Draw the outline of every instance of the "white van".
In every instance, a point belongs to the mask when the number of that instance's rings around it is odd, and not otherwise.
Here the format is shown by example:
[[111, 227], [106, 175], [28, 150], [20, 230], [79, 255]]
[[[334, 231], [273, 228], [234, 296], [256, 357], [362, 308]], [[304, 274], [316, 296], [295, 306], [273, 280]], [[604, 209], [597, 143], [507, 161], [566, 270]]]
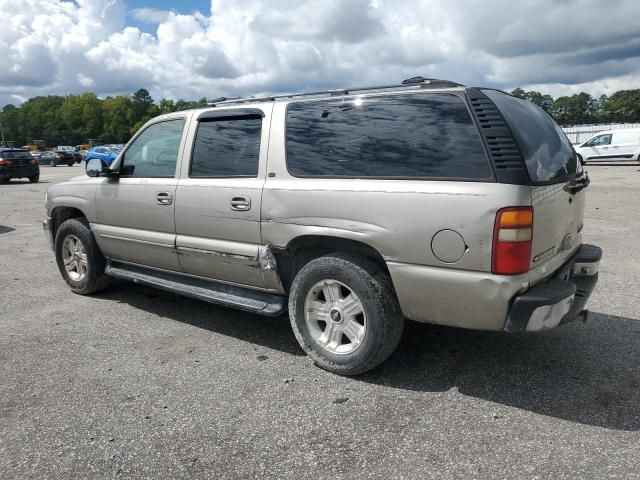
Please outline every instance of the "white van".
[[620, 129], [600, 132], [575, 148], [580, 159], [584, 164], [592, 162], [613, 161], [613, 162], [628, 161], [636, 161], [640, 162], [640, 129]]

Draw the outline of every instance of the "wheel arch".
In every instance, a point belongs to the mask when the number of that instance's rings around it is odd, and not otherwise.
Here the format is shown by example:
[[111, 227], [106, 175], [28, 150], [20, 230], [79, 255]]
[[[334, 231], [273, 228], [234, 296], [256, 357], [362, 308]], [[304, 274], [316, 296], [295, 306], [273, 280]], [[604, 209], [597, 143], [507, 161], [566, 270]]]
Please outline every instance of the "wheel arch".
[[292, 239], [284, 248], [273, 248], [278, 267], [278, 271], [284, 288], [288, 292], [294, 277], [301, 267], [310, 261], [326, 254], [338, 252], [347, 252], [362, 256], [373, 261], [389, 274], [386, 262], [382, 254], [375, 248], [367, 243], [356, 240], [340, 237], [320, 235], [302, 235]]
[[55, 242], [55, 238], [61, 224], [65, 221], [74, 218], [83, 218], [88, 219], [84, 212], [80, 209], [76, 207], [64, 206], [58, 206], [53, 209], [51, 213], [51, 229], [52, 237]]

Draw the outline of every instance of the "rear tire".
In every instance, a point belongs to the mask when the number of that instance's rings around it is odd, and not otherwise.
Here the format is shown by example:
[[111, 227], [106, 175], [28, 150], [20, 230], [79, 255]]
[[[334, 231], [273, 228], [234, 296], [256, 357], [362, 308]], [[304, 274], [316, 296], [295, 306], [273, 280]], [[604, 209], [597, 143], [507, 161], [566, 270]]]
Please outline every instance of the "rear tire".
[[39, 181], [39, 175], [34, 175], [29, 177], [28, 178], [31, 183], [38, 183]]
[[67, 164], [69, 168], [70, 167], [71, 167], [75, 164], [73, 163], [69, 163]]
[[74, 293], [85, 295], [97, 292], [109, 286], [110, 280], [104, 273], [106, 262], [97, 245], [86, 219], [82, 218], [73, 218], [63, 222], [56, 233], [54, 246], [56, 259], [61, 274]]
[[356, 375], [369, 371], [387, 359], [397, 347], [403, 331], [404, 321], [391, 281], [387, 273], [376, 263], [363, 257], [345, 253], [334, 253], [310, 261], [297, 273], [292, 284], [289, 299], [289, 312], [292, 328], [301, 347], [321, 368], [340, 375]]
[[51, 160], [49, 164], [52, 167], [57, 167], [57, 162], [55, 160]]

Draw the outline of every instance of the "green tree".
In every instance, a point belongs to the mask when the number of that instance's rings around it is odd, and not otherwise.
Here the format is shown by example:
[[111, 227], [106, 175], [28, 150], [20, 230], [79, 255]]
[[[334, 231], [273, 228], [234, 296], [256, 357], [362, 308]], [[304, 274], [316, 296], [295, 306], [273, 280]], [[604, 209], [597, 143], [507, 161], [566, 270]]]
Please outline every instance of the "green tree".
[[58, 96], [40, 96], [28, 100], [20, 106], [20, 112], [19, 139], [20, 143], [25, 143], [30, 142], [34, 139], [43, 139], [48, 146], [55, 146], [61, 141], [65, 133], [60, 116], [60, 109], [64, 101], [64, 97]]
[[122, 95], [114, 97], [108, 97], [102, 102], [103, 116], [103, 129], [100, 137], [104, 143], [125, 143], [131, 137], [131, 128], [137, 122], [135, 109], [129, 96]]
[[625, 90], [617, 91], [607, 98], [604, 104], [604, 108], [610, 121], [619, 122], [629, 122], [640, 121], [640, 89], [635, 89], [633, 90]]
[[582, 92], [569, 96], [564, 96], [556, 99], [550, 112], [554, 119], [561, 125], [578, 124], [591, 123], [596, 120], [597, 102], [589, 94]]
[[173, 112], [177, 110], [174, 101], [170, 99], [161, 99], [159, 105], [159, 109], [161, 114], [169, 113]]
[[155, 106], [153, 99], [147, 90], [142, 88], [132, 94], [131, 100], [135, 113], [137, 122], [147, 115], [150, 109]]
[[525, 91], [521, 88], [516, 88], [510, 93], [514, 96], [523, 99], [528, 100], [541, 108], [546, 112], [550, 112], [554, 104], [554, 100], [552, 96], [543, 94], [539, 92], [535, 91]]
[[18, 145], [24, 145], [25, 143], [20, 137], [18, 128], [20, 123], [19, 116], [20, 118], [20, 109], [11, 104], [7, 104], [0, 113], [0, 141], [14, 141]]
[[63, 137], [63, 143], [74, 145], [86, 142], [88, 138], [95, 138], [101, 133], [103, 122], [103, 110], [101, 102], [95, 94], [91, 93], [86, 93], [81, 95], [71, 95], [66, 97], [60, 109], [60, 116], [64, 126], [65, 130]]

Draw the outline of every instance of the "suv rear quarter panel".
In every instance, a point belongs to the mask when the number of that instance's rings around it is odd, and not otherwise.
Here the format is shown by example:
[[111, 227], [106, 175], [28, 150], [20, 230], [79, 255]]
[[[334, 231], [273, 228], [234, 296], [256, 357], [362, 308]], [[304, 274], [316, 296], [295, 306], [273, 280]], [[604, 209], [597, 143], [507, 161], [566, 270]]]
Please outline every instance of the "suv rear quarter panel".
[[[262, 204], [262, 242], [283, 248], [300, 235], [321, 235], [351, 239], [365, 243], [376, 249], [387, 263], [405, 316], [412, 319], [475, 328], [500, 329], [504, 323], [509, 300], [515, 293], [527, 287], [527, 276], [501, 277], [491, 274], [492, 240], [496, 211], [507, 206], [531, 205], [530, 187], [489, 182], [359, 179], [295, 178], [287, 171], [285, 143], [286, 105], [283, 101], [274, 106], [267, 173]], [[431, 247], [433, 236], [445, 229], [454, 230], [463, 237], [466, 249], [461, 259], [453, 263], [442, 262], [434, 254]], [[479, 307], [493, 300], [496, 311], [477, 312]]]
[[[485, 272], [490, 272], [493, 229], [497, 210], [506, 206], [531, 205], [530, 189], [522, 186], [494, 183], [451, 181], [318, 178], [298, 178], [291, 175], [286, 167], [285, 132], [286, 102], [275, 104], [273, 115], [269, 154], [268, 177], [264, 187], [262, 215], [263, 242], [283, 247], [299, 235], [327, 235], [348, 238], [366, 243], [374, 248], [388, 261]], [[431, 243], [435, 234], [446, 229], [454, 230], [462, 236], [467, 248], [462, 258], [454, 263], [447, 263], [438, 259], [432, 252]]]

